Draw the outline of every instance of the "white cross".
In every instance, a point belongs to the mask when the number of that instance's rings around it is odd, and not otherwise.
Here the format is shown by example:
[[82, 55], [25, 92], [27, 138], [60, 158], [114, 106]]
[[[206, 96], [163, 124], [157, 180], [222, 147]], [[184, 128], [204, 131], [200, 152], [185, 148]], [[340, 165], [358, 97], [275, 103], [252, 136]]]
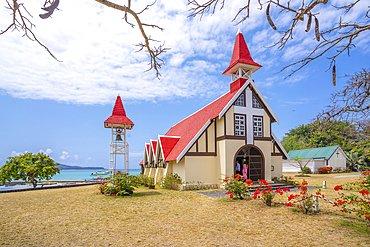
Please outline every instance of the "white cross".
[[253, 100], [252, 91], [248, 90], [245, 90], [246, 98], [245, 105], [247, 106], [234, 106], [234, 113], [237, 114], [245, 114], [246, 116], [246, 132], [245, 130], [247, 137], [247, 144], [254, 144], [253, 141], [253, 137], [254, 133], [253, 128], [253, 116], [259, 116], [263, 117], [264, 113], [264, 110], [260, 108], [253, 108]]

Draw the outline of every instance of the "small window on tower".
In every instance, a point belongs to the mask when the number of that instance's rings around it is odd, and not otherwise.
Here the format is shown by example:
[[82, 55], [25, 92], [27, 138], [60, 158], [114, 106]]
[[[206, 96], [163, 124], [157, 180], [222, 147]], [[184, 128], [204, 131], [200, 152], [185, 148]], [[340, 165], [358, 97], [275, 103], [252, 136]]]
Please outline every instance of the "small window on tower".
[[242, 106], [246, 105], [244, 103], [244, 94], [241, 94], [240, 96], [235, 103], [235, 105]]
[[256, 98], [253, 96], [253, 108], [262, 108], [262, 107]]
[[235, 115], [235, 123], [234, 121], [235, 127], [235, 136], [245, 136], [245, 116], [241, 115]]

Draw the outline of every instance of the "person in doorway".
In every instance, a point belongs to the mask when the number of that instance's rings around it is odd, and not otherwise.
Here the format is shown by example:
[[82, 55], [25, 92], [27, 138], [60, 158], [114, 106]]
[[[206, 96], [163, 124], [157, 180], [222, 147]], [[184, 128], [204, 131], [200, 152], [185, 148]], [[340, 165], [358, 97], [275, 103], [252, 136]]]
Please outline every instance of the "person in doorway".
[[246, 164], [246, 161], [243, 165], [243, 170], [242, 171], [243, 175], [243, 179], [246, 180], [248, 177], [248, 164]]
[[239, 161], [237, 161], [236, 168], [236, 174], [241, 174], [241, 166], [239, 162]]

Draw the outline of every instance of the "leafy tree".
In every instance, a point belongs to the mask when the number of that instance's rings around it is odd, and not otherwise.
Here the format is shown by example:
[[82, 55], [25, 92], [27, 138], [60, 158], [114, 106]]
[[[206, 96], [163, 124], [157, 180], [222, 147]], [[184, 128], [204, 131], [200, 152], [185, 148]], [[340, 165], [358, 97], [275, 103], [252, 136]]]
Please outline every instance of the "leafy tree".
[[325, 120], [321, 121], [314, 121], [308, 124], [304, 125], [303, 124], [294, 129], [289, 130], [289, 131], [283, 139], [282, 144], [286, 151], [303, 149], [310, 148], [322, 147], [334, 145], [339, 145], [346, 151], [350, 151], [355, 145], [358, 140], [358, 134], [356, 129], [354, 125], [345, 122], [339, 121], [328, 121]]
[[307, 170], [306, 168], [309, 162], [313, 160], [311, 159], [306, 160], [308, 161], [304, 161], [303, 162], [304, 158], [301, 158], [297, 156], [293, 157], [293, 158], [296, 163], [294, 164], [295, 163], [291, 164], [295, 167], [300, 168], [302, 175], [304, 175], [305, 174]]
[[29, 153], [25, 153], [14, 157], [9, 157], [5, 163], [0, 169], [0, 182], [4, 185], [6, 181], [10, 182], [14, 180], [23, 180], [26, 182], [31, 182], [34, 188], [37, 186], [38, 181], [43, 180], [50, 180], [56, 173], [60, 173], [60, 168], [56, 167], [60, 163], [55, 163], [50, 157], [44, 154], [40, 153], [36, 154]]

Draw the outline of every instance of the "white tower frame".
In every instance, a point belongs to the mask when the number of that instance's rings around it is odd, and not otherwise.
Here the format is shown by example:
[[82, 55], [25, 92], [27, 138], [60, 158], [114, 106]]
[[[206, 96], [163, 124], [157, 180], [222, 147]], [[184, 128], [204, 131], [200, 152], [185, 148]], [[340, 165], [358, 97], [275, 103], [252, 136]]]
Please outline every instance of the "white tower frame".
[[[116, 169], [115, 165], [117, 162], [117, 155], [123, 155], [124, 157], [124, 171], [125, 173], [129, 173], [129, 145], [126, 140], [126, 127], [122, 128], [118, 127], [113, 127], [112, 125], [111, 129], [112, 135], [112, 139], [109, 146], [110, 154], [110, 159], [109, 172], [110, 174], [114, 174]], [[116, 139], [117, 134], [122, 136], [123, 134], [123, 140], [121, 141]], [[124, 131], [118, 131], [118, 129], [122, 129]]]

